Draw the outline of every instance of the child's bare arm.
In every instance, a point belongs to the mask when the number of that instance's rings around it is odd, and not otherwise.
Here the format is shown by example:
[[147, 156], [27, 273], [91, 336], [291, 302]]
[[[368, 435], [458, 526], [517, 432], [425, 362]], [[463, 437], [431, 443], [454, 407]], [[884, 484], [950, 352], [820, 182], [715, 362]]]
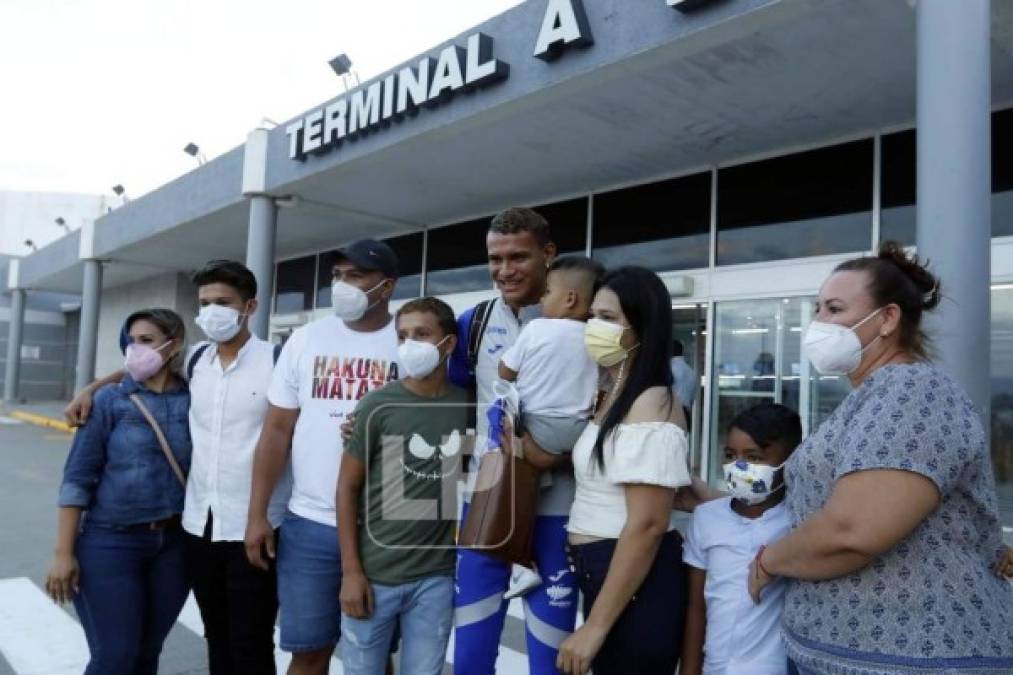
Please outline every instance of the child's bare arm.
[[683, 650], [679, 670], [680, 675], [700, 675], [702, 671], [706, 630], [706, 605], [704, 594], [706, 571], [688, 565], [689, 578], [688, 589], [688, 601], [683, 643]]
[[506, 366], [504, 362], [501, 359], [498, 366], [498, 377], [506, 381], [515, 382], [517, 377], [517, 371], [515, 371]]

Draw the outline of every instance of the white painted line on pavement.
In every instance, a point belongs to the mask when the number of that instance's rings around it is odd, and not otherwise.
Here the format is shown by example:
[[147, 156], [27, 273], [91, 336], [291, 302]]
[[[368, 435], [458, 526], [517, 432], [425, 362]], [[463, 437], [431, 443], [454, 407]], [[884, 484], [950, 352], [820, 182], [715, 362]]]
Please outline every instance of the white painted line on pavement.
[[56, 604], [28, 578], [0, 579], [0, 652], [18, 675], [80, 675], [89, 661], [89, 652], [83, 632], [79, 624]]

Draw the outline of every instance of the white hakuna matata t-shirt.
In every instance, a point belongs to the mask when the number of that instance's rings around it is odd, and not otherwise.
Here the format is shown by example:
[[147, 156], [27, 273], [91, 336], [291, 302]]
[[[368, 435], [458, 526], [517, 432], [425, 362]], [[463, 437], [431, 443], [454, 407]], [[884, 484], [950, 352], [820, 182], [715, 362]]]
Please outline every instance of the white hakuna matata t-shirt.
[[343, 444], [340, 428], [364, 394], [400, 377], [397, 356], [398, 343], [394, 319], [377, 332], [358, 332], [350, 329], [335, 315], [312, 322], [296, 330], [285, 345], [276, 365], [269, 393], [269, 402], [276, 407], [300, 410], [292, 441], [293, 486], [289, 509], [295, 515], [330, 526], [336, 526], [335, 495]]

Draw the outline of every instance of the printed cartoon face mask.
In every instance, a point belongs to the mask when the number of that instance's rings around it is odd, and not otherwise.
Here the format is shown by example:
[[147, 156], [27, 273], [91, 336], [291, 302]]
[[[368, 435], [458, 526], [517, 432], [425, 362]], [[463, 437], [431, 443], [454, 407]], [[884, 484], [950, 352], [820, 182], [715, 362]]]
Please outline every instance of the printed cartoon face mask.
[[[777, 473], [784, 465], [774, 466], [747, 462], [743, 460], [738, 460], [723, 465], [727, 487], [732, 497], [751, 505], [762, 503], [775, 491], [772, 487]], [[777, 489], [783, 488], [782, 483]]]

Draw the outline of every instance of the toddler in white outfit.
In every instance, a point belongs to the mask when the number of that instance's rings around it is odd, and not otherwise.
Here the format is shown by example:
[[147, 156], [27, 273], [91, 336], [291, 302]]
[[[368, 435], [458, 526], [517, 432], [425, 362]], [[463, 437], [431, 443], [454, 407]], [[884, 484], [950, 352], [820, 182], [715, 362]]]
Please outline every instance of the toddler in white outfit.
[[[499, 376], [504, 382], [499, 389], [509, 389], [508, 383], [515, 383], [522, 425], [539, 447], [552, 454], [570, 453], [591, 415], [598, 382], [598, 367], [584, 348], [584, 331], [592, 300], [604, 274], [604, 266], [590, 258], [566, 257], [556, 260], [548, 271], [545, 294], [542, 299], [542, 318], [533, 320], [524, 327], [517, 340], [502, 356], [499, 366]], [[515, 565], [511, 586], [505, 597], [510, 598], [537, 587], [542, 581], [535, 571]], [[542, 476], [543, 488], [551, 484], [551, 474], [547, 470]]]

